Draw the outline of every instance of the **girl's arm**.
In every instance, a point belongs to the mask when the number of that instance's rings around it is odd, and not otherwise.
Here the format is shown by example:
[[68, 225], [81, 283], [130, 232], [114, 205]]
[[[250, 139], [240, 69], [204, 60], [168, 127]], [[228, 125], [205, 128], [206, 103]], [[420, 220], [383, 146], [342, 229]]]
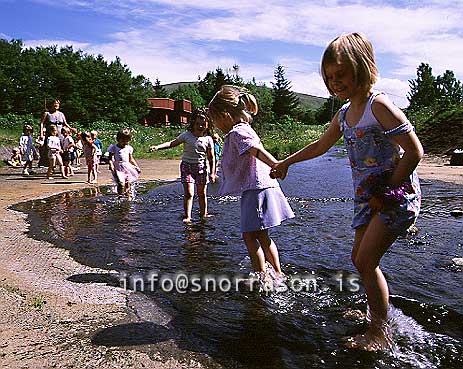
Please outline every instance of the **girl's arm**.
[[47, 112], [44, 112], [44, 114], [40, 123], [40, 134], [42, 137], [44, 126], [45, 121], [47, 118]]
[[212, 145], [212, 148], [210, 147], [207, 148], [207, 155], [210, 167], [210, 172], [211, 170], [210, 176], [211, 180], [213, 183], [215, 182], [217, 177], [216, 174], [216, 168], [215, 155], [214, 148]]
[[[417, 166], [424, 154], [423, 148], [418, 138], [413, 130], [407, 133], [390, 136], [396, 143], [401, 146], [404, 151], [404, 153], [390, 179], [388, 184], [392, 187], [398, 187], [406, 180]], [[380, 95], [374, 99], [372, 106], [373, 114], [386, 131], [395, 128], [408, 121], [404, 113], [397, 107], [384, 95]]]
[[166, 142], [159, 145], [156, 145], [150, 146], [150, 151], [154, 151], [171, 148], [175, 147], [181, 144], [182, 142], [176, 139], [175, 139], [172, 141]]
[[258, 159], [266, 164], [271, 167], [279, 162], [274, 158], [272, 154], [271, 154], [262, 146], [259, 147], [253, 147], [248, 150], [249, 153], [254, 156]]
[[274, 165], [271, 174], [272, 177], [278, 177], [284, 179], [286, 176], [289, 166], [295, 163], [315, 158], [324, 154], [338, 141], [342, 134], [339, 124], [339, 110], [333, 118], [328, 128], [318, 140], [308, 145], [307, 146]]
[[129, 162], [133, 165], [134, 165], [138, 172], [141, 173], [141, 170], [138, 164], [134, 158], [132, 154], [133, 153], [129, 153]]
[[112, 172], [114, 172], [114, 167], [113, 158], [114, 154], [110, 151], [108, 151], [109, 155], [108, 156], [108, 162], [109, 170]]

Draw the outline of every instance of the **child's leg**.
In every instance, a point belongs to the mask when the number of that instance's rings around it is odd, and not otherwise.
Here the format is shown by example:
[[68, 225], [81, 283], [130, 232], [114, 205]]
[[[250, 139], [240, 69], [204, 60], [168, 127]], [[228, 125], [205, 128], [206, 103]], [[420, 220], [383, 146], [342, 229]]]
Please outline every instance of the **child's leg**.
[[197, 190], [198, 200], [200, 211], [200, 216], [203, 217], [207, 217], [208, 213], [207, 212], [207, 195], [206, 197], [207, 189], [207, 184], [201, 185], [203, 184], [197, 184]]
[[243, 232], [242, 236], [248, 250], [248, 253], [250, 257], [252, 266], [255, 272], [266, 272], [265, 261], [265, 255], [263, 249], [260, 244], [258, 240], [258, 235], [259, 231], [253, 231], [251, 232]]
[[[396, 239], [397, 235], [392, 234], [387, 230], [386, 226], [379, 216], [376, 214], [367, 226], [362, 227], [356, 230], [354, 245], [352, 252], [352, 259], [355, 266], [361, 275], [363, 283], [366, 293], [371, 316], [371, 322], [366, 335], [365, 347], [361, 348], [372, 349], [376, 349], [373, 344], [377, 344], [376, 339], [381, 339], [384, 333], [379, 330], [381, 324], [387, 321], [387, 315], [389, 300], [389, 291], [387, 282], [379, 266], [380, 260], [384, 254]], [[354, 344], [353, 347], [359, 347]]]
[[[95, 184], [96, 183], [98, 179], [97, 176], [96, 166], [95, 163], [92, 167], [92, 172], [94, 180]], [[127, 186], [129, 186], [128, 183]]]
[[52, 176], [54, 167], [55, 165], [55, 158], [50, 158], [49, 161], [49, 167], [47, 173], [47, 178], [50, 178]]
[[264, 230], [257, 232], [257, 237], [259, 242], [263, 249], [265, 255], [265, 259], [271, 264], [277, 274], [280, 275], [282, 272], [280, 263], [278, 250], [273, 240], [268, 236], [268, 230]]
[[192, 183], [183, 183], [184, 191], [184, 221], [191, 221], [192, 208], [193, 204], [194, 188], [194, 184]]

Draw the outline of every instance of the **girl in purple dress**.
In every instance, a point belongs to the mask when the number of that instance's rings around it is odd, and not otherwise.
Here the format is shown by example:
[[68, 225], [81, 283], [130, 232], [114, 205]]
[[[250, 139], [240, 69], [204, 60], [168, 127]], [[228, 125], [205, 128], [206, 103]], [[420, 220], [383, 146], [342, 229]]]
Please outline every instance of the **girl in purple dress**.
[[131, 130], [127, 128], [119, 131], [116, 136], [117, 144], [111, 144], [108, 149], [109, 157], [109, 168], [112, 172], [113, 180], [117, 187], [118, 194], [121, 195], [125, 193], [130, 201], [131, 195], [131, 187], [133, 182], [137, 180], [141, 171], [133, 156], [133, 147], [129, 145], [132, 135]]
[[320, 139], [312, 143], [273, 167], [272, 174], [276, 177], [285, 178], [289, 165], [322, 155], [343, 136], [351, 164], [354, 189], [354, 215], [352, 225], [355, 230], [355, 236], [351, 259], [361, 276], [367, 297], [369, 310], [369, 326], [366, 333], [348, 338], [346, 343], [348, 347], [373, 351], [390, 347], [392, 338], [388, 323], [389, 290], [386, 280], [379, 266], [382, 257], [399, 235], [405, 233], [414, 223], [420, 210], [421, 192], [418, 178], [415, 169], [423, 155], [423, 149], [410, 123], [402, 111], [394, 105], [385, 94], [372, 91], [372, 87], [377, 79], [378, 73], [371, 43], [362, 34], [355, 33], [341, 36], [331, 42], [324, 53], [322, 61], [322, 75], [329, 92], [343, 100], [350, 100], [336, 114], [327, 130]]
[[223, 177], [223, 183], [220, 190], [220, 195], [235, 194], [241, 194], [241, 230], [243, 239], [247, 247], [254, 271], [260, 273], [265, 281], [269, 281], [265, 263], [267, 261], [272, 265], [277, 277], [283, 277], [277, 248], [273, 240], [269, 237], [268, 229], [280, 224], [284, 220], [295, 217], [277, 181], [269, 176], [271, 166], [276, 163], [276, 159], [268, 152], [264, 148], [258, 136], [251, 126], [252, 119], [251, 114], [257, 114], [258, 106], [254, 96], [247, 91], [238, 87], [226, 85], [219, 90], [209, 104], [209, 110], [215, 124], [225, 135], [221, 165]]

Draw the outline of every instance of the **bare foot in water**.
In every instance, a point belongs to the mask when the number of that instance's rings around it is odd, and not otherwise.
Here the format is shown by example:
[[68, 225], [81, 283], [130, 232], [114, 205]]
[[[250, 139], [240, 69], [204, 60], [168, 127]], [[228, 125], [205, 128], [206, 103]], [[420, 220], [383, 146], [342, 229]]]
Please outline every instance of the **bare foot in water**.
[[362, 312], [361, 310], [355, 309], [349, 309], [343, 313], [343, 318], [348, 320], [355, 321], [363, 321], [367, 320], [367, 314]]
[[393, 345], [391, 329], [387, 323], [383, 323], [379, 326], [374, 327], [370, 325], [366, 333], [347, 338], [345, 344], [348, 348], [353, 349], [358, 349], [368, 351], [383, 351], [392, 349]]
[[189, 217], [185, 217], [184, 219], [183, 217], [183, 223], [191, 223], [192, 221], [193, 220]]

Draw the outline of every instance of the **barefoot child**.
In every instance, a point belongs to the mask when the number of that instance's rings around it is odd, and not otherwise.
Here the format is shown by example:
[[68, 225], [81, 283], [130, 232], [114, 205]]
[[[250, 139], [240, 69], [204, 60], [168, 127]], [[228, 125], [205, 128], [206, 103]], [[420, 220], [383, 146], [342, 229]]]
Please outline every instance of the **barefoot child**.
[[128, 144], [132, 137], [131, 130], [127, 128], [119, 131], [116, 136], [117, 144], [111, 144], [108, 149], [109, 157], [109, 168], [112, 172], [113, 180], [117, 186], [118, 195], [126, 194], [130, 201], [131, 195], [131, 187], [133, 182], [138, 179], [138, 177], [141, 171], [133, 156], [133, 148]]
[[277, 247], [268, 234], [268, 229], [280, 224], [284, 220], [295, 217], [277, 181], [269, 177], [270, 167], [276, 163], [275, 158], [265, 150], [258, 136], [251, 126], [252, 118], [250, 114], [257, 114], [258, 106], [254, 96], [247, 91], [238, 87], [225, 85], [218, 91], [209, 104], [210, 113], [214, 123], [225, 135], [221, 166], [224, 180], [220, 190], [220, 195], [233, 194], [241, 194], [241, 230], [243, 239], [247, 247], [254, 271], [259, 273], [265, 282], [268, 276], [265, 263], [267, 261], [271, 264], [278, 277], [283, 277]]
[[64, 172], [64, 168], [62, 159], [61, 154], [63, 152], [58, 134], [58, 129], [54, 124], [50, 128], [50, 135], [47, 139], [47, 143], [49, 163], [49, 167], [47, 173], [47, 179], [53, 179], [52, 175], [55, 165], [57, 164], [59, 165], [62, 178], [68, 178]]
[[24, 161], [23, 174], [26, 175], [33, 174], [32, 167], [32, 162], [34, 158], [37, 154], [37, 152], [33, 144], [32, 134], [33, 132], [33, 127], [29, 124], [25, 124], [23, 128], [23, 133], [19, 141], [19, 148], [21, 155], [21, 159], [23, 163]]
[[75, 144], [73, 138], [72, 138], [70, 129], [67, 127], [62, 127], [62, 137], [63, 135], [62, 143], [63, 153], [62, 157], [63, 159], [64, 171], [67, 176], [73, 176], [74, 172], [71, 164], [72, 156], [75, 148]]
[[87, 172], [88, 178], [87, 182], [93, 184], [97, 183], [96, 161], [97, 159], [96, 154], [97, 156], [97, 148], [91, 139], [90, 132], [81, 132], [81, 138], [83, 147], [83, 151], [85, 156], [87, 167]]
[[330, 43], [324, 53], [321, 66], [323, 79], [330, 93], [340, 98], [350, 100], [335, 115], [328, 129], [319, 140], [307, 146], [278, 164], [272, 170], [272, 175], [284, 178], [290, 165], [322, 155], [343, 135], [351, 164], [354, 189], [354, 214], [352, 226], [356, 230], [352, 254], [352, 260], [362, 278], [367, 297], [370, 314], [370, 322], [366, 334], [348, 338], [347, 347], [369, 350], [378, 350], [389, 347], [391, 339], [387, 319], [389, 292], [386, 280], [379, 266], [382, 257], [399, 235], [404, 233], [416, 221], [420, 208], [421, 192], [418, 178], [415, 169], [423, 155], [423, 149], [410, 123], [402, 111], [392, 104], [385, 94], [371, 90], [377, 79], [378, 73], [371, 44], [363, 35], [354, 33], [347, 35], [342, 35]]
[[[204, 218], [208, 216], [207, 209], [207, 185], [209, 181], [209, 175], [213, 183], [216, 179], [216, 167], [214, 151], [214, 144], [211, 136], [207, 134], [209, 126], [209, 119], [205, 109], [195, 109], [190, 120], [190, 125], [186, 131], [181, 134], [174, 140], [150, 147], [152, 151], [171, 148], [183, 144], [183, 150], [182, 161], [180, 167], [181, 175], [181, 179], [184, 189], [184, 212], [183, 221], [187, 223], [191, 222], [194, 191], [194, 185], [196, 184], [201, 217]], [[210, 172], [208, 173], [206, 159], [208, 160]]]

